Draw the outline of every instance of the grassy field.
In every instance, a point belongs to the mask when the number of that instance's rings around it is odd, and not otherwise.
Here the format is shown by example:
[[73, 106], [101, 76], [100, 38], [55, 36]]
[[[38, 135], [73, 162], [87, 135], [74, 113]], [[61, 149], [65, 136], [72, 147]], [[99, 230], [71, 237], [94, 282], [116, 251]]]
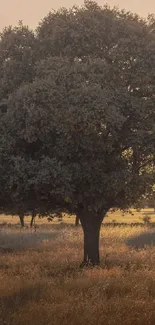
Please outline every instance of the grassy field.
[[[114, 212], [110, 211], [109, 212], [104, 220], [104, 223], [125, 223], [129, 224], [134, 223], [143, 223], [143, 218], [144, 216], [148, 216], [151, 218], [150, 222], [155, 222], [155, 213], [154, 209], [143, 209], [140, 211], [136, 211], [138, 210], [131, 209], [131, 213], [124, 213], [120, 211], [119, 210]], [[4, 223], [13, 224], [18, 224], [19, 222], [19, 217], [17, 216], [13, 216], [0, 215], [0, 224]], [[65, 216], [62, 221], [62, 223], [66, 224], [74, 224], [75, 220], [75, 216], [71, 217]], [[40, 219], [41, 218], [36, 218], [36, 225], [38, 225], [49, 224], [46, 218]], [[26, 217], [25, 220], [25, 224], [29, 226], [30, 221], [30, 217]], [[57, 224], [59, 219], [55, 218], [52, 222], [53, 224]]]
[[0, 231], [0, 325], [11, 325], [83, 325], [87, 324], [92, 325], [155, 325], [155, 229], [150, 229], [145, 226], [141, 227], [112, 227], [102, 228], [101, 239], [101, 268], [79, 270], [78, 266], [82, 260], [83, 238], [81, 227], [77, 229], [72, 225], [53, 224], [42, 226], [35, 231], [27, 229], [21, 230], [14, 227], [2, 227]]

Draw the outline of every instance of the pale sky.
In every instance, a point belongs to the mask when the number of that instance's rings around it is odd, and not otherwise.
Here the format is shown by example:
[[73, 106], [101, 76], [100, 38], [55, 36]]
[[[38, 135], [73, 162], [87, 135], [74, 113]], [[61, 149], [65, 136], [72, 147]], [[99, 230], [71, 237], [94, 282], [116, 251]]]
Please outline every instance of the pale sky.
[[[83, 3], [83, 0], [25, 0], [0, 0], [0, 30], [8, 25], [16, 25], [19, 20], [23, 20], [23, 23], [27, 24], [34, 29], [38, 23], [52, 8], [56, 9], [60, 7], [70, 7], [75, 4], [80, 5]], [[107, 3], [111, 5], [118, 5], [122, 8], [133, 11], [138, 13], [142, 16], [147, 16], [148, 13], [155, 13], [155, 0], [104, 0], [98, 0], [97, 3], [102, 4]]]

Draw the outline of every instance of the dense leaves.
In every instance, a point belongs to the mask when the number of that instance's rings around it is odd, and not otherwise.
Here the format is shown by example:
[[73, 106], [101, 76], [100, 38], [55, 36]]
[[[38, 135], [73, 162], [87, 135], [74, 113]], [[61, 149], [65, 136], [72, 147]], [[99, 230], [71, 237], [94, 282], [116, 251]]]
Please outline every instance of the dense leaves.
[[13, 28], [11, 26], [4, 29], [0, 36], [0, 68], [1, 66], [0, 73], [0, 101], [6, 99], [10, 92], [18, 88], [23, 82], [32, 81], [33, 77], [33, 68], [35, 60], [35, 46], [36, 40], [33, 31], [29, 30], [29, 28], [25, 26], [20, 22], [18, 26]]
[[[67, 210], [80, 216], [81, 222], [85, 232], [89, 233], [93, 237], [93, 230], [97, 228], [95, 236], [98, 237], [100, 224], [107, 210], [114, 207], [123, 209], [131, 206], [143, 195], [151, 191], [154, 180], [155, 120], [155, 45], [154, 19], [151, 15], [146, 22], [133, 14], [106, 7], [101, 8], [95, 3], [87, 1], [82, 8], [65, 9], [50, 13], [40, 24], [35, 34], [21, 24], [17, 28], [4, 30], [0, 40], [1, 88], [1, 101], [3, 108], [1, 112], [1, 175], [3, 187], [3, 197], [8, 199], [3, 201], [2, 209], [12, 213], [25, 214], [36, 211], [41, 215], [51, 214], [57, 210], [62, 211]], [[87, 255], [91, 256], [90, 238], [86, 238], [87, 246]], [[94, 260], [99, 258], [95, 255]]]

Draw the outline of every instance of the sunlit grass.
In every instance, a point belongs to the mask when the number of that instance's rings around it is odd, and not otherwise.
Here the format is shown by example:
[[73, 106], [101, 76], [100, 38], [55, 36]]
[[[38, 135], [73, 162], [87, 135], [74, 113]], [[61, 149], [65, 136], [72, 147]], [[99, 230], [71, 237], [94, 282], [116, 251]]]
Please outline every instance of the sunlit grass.
[[[50, 229], [42, 227], [36, 231], [27, 229], [23, 230], [5, 227], [1, 229], [0, 234], [0, 315], [0, 324], [14, 325], [18, 324], [23, 325], [66, 325], [70, 324], [81, 325], [88, 323], [92, 325], [109, 325], [120, 324], [127, 325], [144, 325], [148, 324], [153, 325], [155, 322], [155, 252], [154, 243], [147, 245], [147, 239], [153, 231], [145, 227], [112, 227], [102, 228], [101, 237], [101, 268], [89, 269], [80, 270], [78, 266], [82, 260], [83, 236], [81, 228], [75, 229], [74, 226], [53, 225]], [[134, 247], [134, 243], [139, 236], [144, 243], [145, 248]]]
[[[131, 213], [123, 213], [122, 211], [118, 210], [114, 212], [113, 211], [109, 211], [106, 216], [103, 223], [143, 223], [143, 218], [144, 216], [148, 216], [152, 219], [150, 219], [151, 222], [155, 222], [155, 213], [154, 209], [148, 208], [147, 209], [143, 209], [139, 211], [135, 210], [136, 209], [131, 209]], [[1, 214], [0, 217], [0, 224], [4, 223], [17, 224], [19, 223], [19, 217], [17, 216], [13, 216]], [[74, 224], [75, 222], [75, 216], [67, 217], [69, 216], [65, 215], [62, 220], [61, 222], [69, 224]], [[40, 218], [36, 217], [36, 221], [35, 221], [37, 225], [48, 224], [47, 218]], [[25, 224], [29, 226], [31, 218], [32, 217], [29, 216], [25, 217]], [[60, 223], [60, 219], [59, 221], [57, 217], [51, 222], [54, 224]]]

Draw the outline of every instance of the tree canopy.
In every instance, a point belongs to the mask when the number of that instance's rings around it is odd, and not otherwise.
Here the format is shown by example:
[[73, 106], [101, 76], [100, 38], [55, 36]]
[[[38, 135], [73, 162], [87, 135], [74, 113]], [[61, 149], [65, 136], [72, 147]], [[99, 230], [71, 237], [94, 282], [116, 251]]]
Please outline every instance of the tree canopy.
[[99, 260], [99, 232], [102, 221], [107, 211], [114, 207], [124, 209], [129, 207], [137, 201], [141, 196], [150, 191], [154, 182], [155, 130], [155, 45], [154, 19], [151, 15], [148, 20], [144, 20], [137, 16], [117, 9], [110, 9], [106, 6], [100, 7], [94, 2], [86, 1], [82, 8], [74, 7], [70, 10], [64, 9], [49, 13], [39, 25], [35, 33], [22, 25], [4, 30], [0, 42], [0, 64], [2, 68], [0, 78], [2, 108], [1, 112], [0, 175], [3, 184], [1, 206], [2, 210], [20, 214], [27, 214], [34, 210], [41, 215], [53, 214], [55, 210], [78, 214], [84, 231], [84, 263], [98, 264]]

